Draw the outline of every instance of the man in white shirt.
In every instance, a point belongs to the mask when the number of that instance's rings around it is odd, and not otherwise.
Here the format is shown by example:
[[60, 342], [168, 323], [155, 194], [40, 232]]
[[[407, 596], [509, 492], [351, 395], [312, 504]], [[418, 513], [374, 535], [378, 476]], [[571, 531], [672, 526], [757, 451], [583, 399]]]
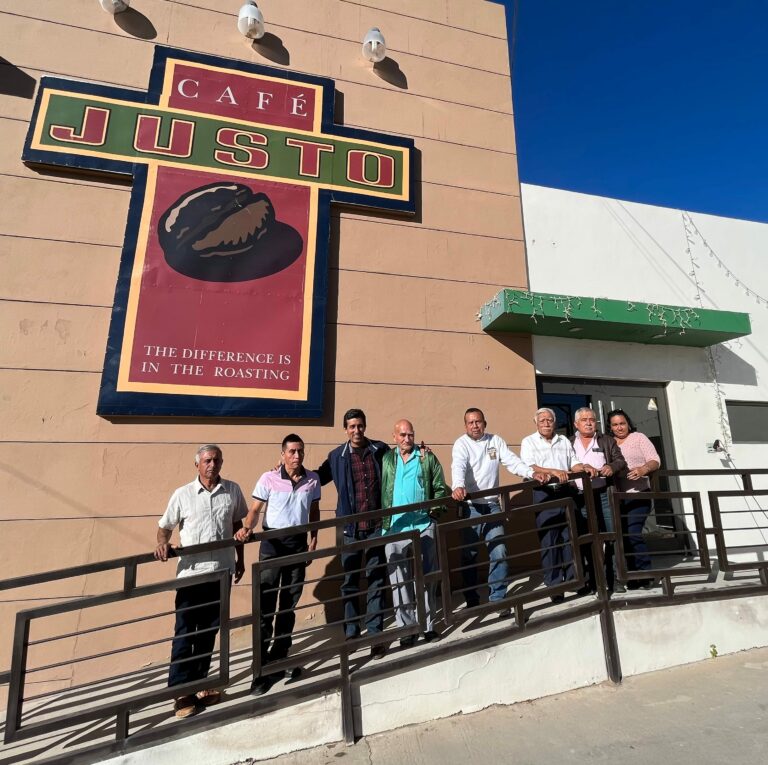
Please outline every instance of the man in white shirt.
[[[536, 432], [524, 438], [521, 444], [521, 458], [531, 469], [546, 471], [560, 483], [553, 486], [543, 486], [534, 490], [534, 502], [538, 503], [561, 498], [571, 498], [575, 500], [578, 494], [576, 487], [567, 482], [568, 472], [587, 472], [592, 476], [595, 471], [579, 462], [571, 443], [564, 435], [555, 433], [556, 417], [553, 409], [542, 407], [536, 411], [534, 418], [537, 428]], [[553, 586], [575, 578], [570, 533], [566, 518], [565, 507], [558, 507], [536, 513], [536, 522], [541, 543], [541, 556], [545, 585]], [[565, 598], [561, 593], [552, 597], [552, 602], [560, 602]]]
[[[493, 489], [499, 487], [499, 466], [503, 465], [511, 473], [526, 479], [534, 479], [543, 483], [549, 480], [549, 473], [529, 466], [509, 449], [505, 441], [497, 435], [486, 433], [486, 422], [483, 412], [476, 408], [469, 408], [464, 415], [465, 433], [455, 442], [452, 452], [452, 498], [463, 502], [469, 494]], [[496, 516], [475, 526], [463, 528], [461, 559], [464, 597], [468, 608], [480, 604], [477, 589], [478, 570], [476, 562], [480, 540], [484, 541], [488, 549], [489, 561], [488, 581], [490, 602], [505, 599], [508, 582], [508, 565], [503, 523]], [[469, 501], [464, 517], [484, 518], [500, 511], [498, 495], [491, 495]]]
[[[168, 559], [172, 546], [170, 542], [173, 530], [178, 525], [181, 548], [232, 538], [247, 514], [246, 502], [238, 484], [220, 477], [223, 457], [220, 447], [209, 443], [198, 449], [195, 458], [198, 477], [175, 491], [158, 525], [155, 558], [164, 562]], [[176, 618], [168, 685], [172, 687], [207, 677], [220, 619], [219, 583], [215, 581], [178, 587], [175, 600]], [[177, 568], [177, 578], [181, 579], [228, 568], [236, 583], [243, 577], [244, 565], [242, 545], [207, 552], [180, 556]], [[196, 713], [200, 707], [216, 703], [221, 697], [217, 689], [206, 689], [195, 694], [176, 697], [174, 710], [177, 717], [184, 718]]]

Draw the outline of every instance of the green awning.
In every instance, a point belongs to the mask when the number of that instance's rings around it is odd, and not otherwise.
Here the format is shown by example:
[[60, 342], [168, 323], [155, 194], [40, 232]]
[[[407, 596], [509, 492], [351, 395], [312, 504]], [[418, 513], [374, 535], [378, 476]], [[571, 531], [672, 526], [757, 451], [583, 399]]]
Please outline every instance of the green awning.
[[648, 344], [705, 347], [750, 334], [751, 330], [749, 315], [745, 313], [603, 298], [539, 293], [513, 289], [503, 289], [480, 309], [480, 317], [483, 330], [487, 332], [509, 332], [558, 337], [643, 343]]

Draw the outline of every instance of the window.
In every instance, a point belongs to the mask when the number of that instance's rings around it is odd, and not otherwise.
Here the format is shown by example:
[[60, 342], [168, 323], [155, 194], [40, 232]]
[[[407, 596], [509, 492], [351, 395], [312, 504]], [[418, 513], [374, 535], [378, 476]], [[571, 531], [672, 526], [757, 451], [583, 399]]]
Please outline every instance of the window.
[[726, 401], [726, 406], [731, 434], [732, 443], [768, 443], [768, 403], [762, 402], [748, 402]]

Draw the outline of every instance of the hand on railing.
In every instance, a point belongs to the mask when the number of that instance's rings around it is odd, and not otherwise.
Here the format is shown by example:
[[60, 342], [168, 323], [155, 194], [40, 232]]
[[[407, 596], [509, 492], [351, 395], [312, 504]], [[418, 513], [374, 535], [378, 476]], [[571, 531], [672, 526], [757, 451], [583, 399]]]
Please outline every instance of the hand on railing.
[[536, 481], [541, 484], [545, 484], [549, 482], [550, 478], [550, 474], [548, 472], [540, 471], [533, 471], [532, 479]]
[[239, 542], [246, 542], [250, 539], [252, 532], [250, 528], [242, 527], [234, 534], [234, 539]]
[[177, 548], [176, 545], [171, 545], [168, 541], [157, 545], [154, 552], [155, 559], [163, 562], [167, 561], [169, 557], [174, 557], [174, 552]]

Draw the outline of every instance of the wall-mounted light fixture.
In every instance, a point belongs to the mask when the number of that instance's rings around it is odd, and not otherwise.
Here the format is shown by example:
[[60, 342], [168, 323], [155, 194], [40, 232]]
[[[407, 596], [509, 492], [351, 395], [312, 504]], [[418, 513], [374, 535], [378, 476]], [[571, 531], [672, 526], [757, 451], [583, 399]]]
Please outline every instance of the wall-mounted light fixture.
[[126, 11], [129, 8], [130, 0], [98, 0], [104, 10], [113, 15]]
[[386, 47], [384, 38], [381, 32], [378, 28], [371, 28], [366, 34], [363, 40], [362, 49], [362, 55], [368, 62], [377, 63], [383, 61], [386, 56]]
[[253, 0], [249, 0], [241, 8], [238, 15], [238, 28], [241, 34], [248, 38], [257, 40], [262, 38], [265, 34], [264, 23], [264, 18], [261, 11]]

